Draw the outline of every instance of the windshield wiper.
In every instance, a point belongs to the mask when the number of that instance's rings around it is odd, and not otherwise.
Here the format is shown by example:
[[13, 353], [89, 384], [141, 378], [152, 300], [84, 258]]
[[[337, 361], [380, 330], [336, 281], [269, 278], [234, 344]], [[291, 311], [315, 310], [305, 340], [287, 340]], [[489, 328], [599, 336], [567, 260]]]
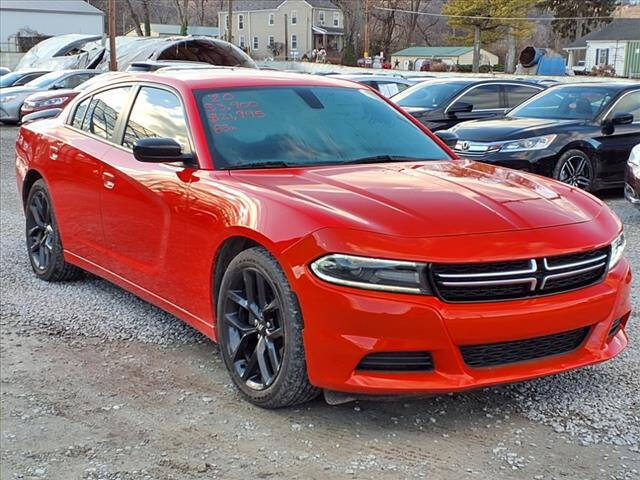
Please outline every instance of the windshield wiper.
[[257, 162], [249, 163], [234, 165], [228, 167], [229, 170], [243, 169], [262, 168], [285, 168], [293, 166], [283, 161], [266, 161], [264, 162]]
[[429, 159], [424, 159], [420, 158], [399, 156], [385, 155], [378, 155], [376, 156], [364, 157], [351, 160], [348, 160], [344, 162], [340, 162], [340, 165], [356, 164], [377, 163], [404, 162], [419, 161], [424, 161]]

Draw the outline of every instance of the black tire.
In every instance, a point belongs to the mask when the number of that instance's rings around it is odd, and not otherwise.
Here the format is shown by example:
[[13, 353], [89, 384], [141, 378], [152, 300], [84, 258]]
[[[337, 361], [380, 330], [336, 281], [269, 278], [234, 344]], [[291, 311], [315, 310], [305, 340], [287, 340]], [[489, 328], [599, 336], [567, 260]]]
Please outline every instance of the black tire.
[[282, 408], [306, 402], [317, 396], [320, 391], [309, 383], [302, 334], [303, 324], [299, 305], [285, 275], [276, 259], [265, 248], [256, 247], [242, 251], [231, 261], [222, 279], [217, 302], [217, 329], [221, 355], [235, 385], [251, 403], [264, 408]]
[[37, 277], [43, 280], [53, 282], [74, 280], [80, 278], [83, 272], [77, 267], [65, 262], [60, 238], [50, 196], [43, 180], [39, 179], [33, 184], [29, 192], [25, 206], [26, 228], [26, 242], [29, 259], [33, 270]]
[[587, 154], [580, 150], [573, 149], [567, 151], [561, 156], [556, 165], [553, 172], [553, 177], [558, 180], [589, 192], [593, 191], [595, 183], [595, 167], [594, 163]]

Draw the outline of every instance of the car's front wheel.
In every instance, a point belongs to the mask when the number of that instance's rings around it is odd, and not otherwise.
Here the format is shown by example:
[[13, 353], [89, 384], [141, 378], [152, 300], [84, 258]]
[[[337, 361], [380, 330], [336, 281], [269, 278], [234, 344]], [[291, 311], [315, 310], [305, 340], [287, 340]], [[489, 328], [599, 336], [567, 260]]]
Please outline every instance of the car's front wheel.
[[217, 305], [217, 332], [223, 359], [233, 381], [250, 402], [265, 408], [279, 408], [306, 402], [318, 395], [318, 390], [309, 383], [302, 337], [302, 318], [297, 300], [279, 263], [269, 252], [262, 248], [256, 247], [242, 252], [232, 260], [222, 279]]
[[593, 163], [586, 153], [580, 150], [573, 149], [566, 152], [562, 155], [557, 163], [553, 173], [554, 178], [573, 186], [588, 191], [593, 191], [595, 176], [595, 171]]
[[48, 281], [62, 281], [76, 279], [82, 275], [82, 270], [68, 263], [64, 259], [63, 250], [50, 196], [43, 180], [38, 180], [31, 186], [25, 206], [26, 226], [26, 241], [29, 259], [34, 272], [40, 279]]

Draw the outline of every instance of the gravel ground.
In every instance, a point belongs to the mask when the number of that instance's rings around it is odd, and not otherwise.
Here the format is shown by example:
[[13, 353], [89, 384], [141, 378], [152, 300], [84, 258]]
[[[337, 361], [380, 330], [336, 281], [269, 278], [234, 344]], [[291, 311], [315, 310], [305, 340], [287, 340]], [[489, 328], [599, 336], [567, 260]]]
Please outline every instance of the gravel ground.
[[[460, 394], [389, 402], [359, 402], [330, 408], [320, 400], [299, 408], [275, 412], [263, 411], [244, 402], [234, 390], [210, 341], [172, 316], [96, 277], [66, 284], [48, 284], [34, 279], [24, 252], [23, 219], [16, 190], [13, 162], [14, 127], [0, 127], [0, 262], [1, 300], [0, 339], [2, 423], [0, 478], [125, 479], [258, 478], [468, 478], [602, 478], [625, 479], [640, 478], [640, 352], [638, 348], [640, 296], [638, 277], [634, 279], [633, 298], [634, 312], [628, 328], [632, 346], [612, 362], [526, 383]], [[635, 271], [640, 273], [640, 215], [615, 192], [604, 198], [626, 225], [627, 255]]]

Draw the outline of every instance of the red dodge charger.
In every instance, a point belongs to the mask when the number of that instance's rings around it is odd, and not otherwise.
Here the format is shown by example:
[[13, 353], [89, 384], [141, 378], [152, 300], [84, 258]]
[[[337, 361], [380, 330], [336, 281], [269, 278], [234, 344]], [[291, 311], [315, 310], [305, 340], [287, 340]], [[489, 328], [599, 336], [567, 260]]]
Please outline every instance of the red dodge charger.
[[623, 255], [624, 241], [621, 222], [601, 201], [579, 189], [531, 174], [459, 159], [424, 126], [365, 86], [326, 77], [236, 70], [198, 70], [126, 75], [82, 92], [55, 118], [23, 125], [16, 141], [17, 178], [25, 209], [27, 250], [34, 273], [45, 281], [71, 280], [88, 270], [174, 314], [220, 344], [223, 359], [236, 386], [252, 403], [272, 409], [310, 400], [323, 389], [331, 400], [343, 394], [413, 394], [449, 392], [540, 377], [612, 359], [628, 345], [625, 327], [630, 314], [631, 272]]

